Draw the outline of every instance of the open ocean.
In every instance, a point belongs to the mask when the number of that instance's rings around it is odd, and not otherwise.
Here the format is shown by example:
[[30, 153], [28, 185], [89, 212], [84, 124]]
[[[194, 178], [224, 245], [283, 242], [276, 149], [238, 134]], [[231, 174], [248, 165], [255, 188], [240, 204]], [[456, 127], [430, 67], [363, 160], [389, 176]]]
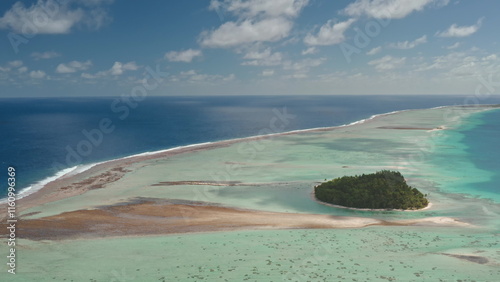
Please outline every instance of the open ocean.
[[[259, 135], [263, 133], [262, 129], [268, 128], [277, 111], [294, 116], [282, 131], [343, 125], [368, 118], [373, 115], [402, 110], [428, 108], [449, 105], [462, 105], [471, 101], [467, 96], [378, 96], [278, 96], [150, 97], [137, 104], [129, 104], [116, 98], [38, 98], [0, 99], [0, 173], [0, 196], [5, 197], [7, 188], [7, 167], [12, 166], [17, 170], [17, 188], [37, 187], [36, 183], [45, 182], [65, 169], [132, 155], [193, 144]], [[467, 159], [477, 168], [491, 172], [491, 179], [478, 185], [490, 193], [500, 193], [497, 185], [500, 181], [500, 151], [496, 147], [500, 138], [500, 111], [492, 111], [481, 115], [467, 128], [459, 132], [462, 137], [454, 139], [467, 147]], [[500, 104], [500, 96], [481, 100], [480, 104]]]

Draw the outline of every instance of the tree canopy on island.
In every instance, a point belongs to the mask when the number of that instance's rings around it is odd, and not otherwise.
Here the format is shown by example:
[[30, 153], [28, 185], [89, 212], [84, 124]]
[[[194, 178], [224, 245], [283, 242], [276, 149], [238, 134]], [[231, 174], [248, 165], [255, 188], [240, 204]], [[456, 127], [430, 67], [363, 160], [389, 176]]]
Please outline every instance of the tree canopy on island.
[[407, 184], [401, 173], [396, 171], [383, 170], [375, 173], [352, 176], [345, 176], [328, 181], [320, 184], [315, 187], [315, 195], [318, 200], [328, 203], [353, 208], [384, 209], [399, 209], [408, 210], [425, 208], [429, 202], [421, 192]]

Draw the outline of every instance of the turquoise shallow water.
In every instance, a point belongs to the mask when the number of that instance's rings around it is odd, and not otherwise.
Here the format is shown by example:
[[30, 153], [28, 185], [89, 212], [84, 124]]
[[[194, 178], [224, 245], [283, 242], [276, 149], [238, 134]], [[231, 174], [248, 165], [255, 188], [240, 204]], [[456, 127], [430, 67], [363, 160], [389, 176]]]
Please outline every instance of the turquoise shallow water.
[[433, 165], [433, 169], [441, 175], [441, 179], [438, 180], [438, 186], [443, 192], [452, 193], [463, 193], [471, 196], [485, 199], [489, 199], [500, 204], [500, 150], [498, 150], [498, 143], [500, 139], [500, 110], [495, 110], [476, 114], [465, 120], [453, 130], [447, 130], [440, 136], [434, 140], [436, 148], [435, 152], [429, 155], [428, 161]]
[[469, 158], [476, 168], [490, 172], [490, 179], [487, 181], [479, 182], [474, 184], [475, 190], [485, 192], [491, 195], [497, 195], [492, 197], [495, 201], [500, 202], [500, 150], [497, 148], [500, 140], [500, 110], [481, 113], [475, 120], [475, 126], [469, 130], [463, 131], [464, 137], [462, 141], [467, 147], [466, 151], [467, 151]]
[[452, 228], [440, 230], [415, 227], [398, 228], [372, 227], [363, 229], [255, 231], [214, 233], [142, 238], [127, 238], [108, 240], [86, 240], [59, 242], [55, 244], [23, 242], [24, 247], [19, 252], [20, 257], [29, 257], [30, 263], [19, 267], [20, 274], [8, 281], [62, 281], [66, 280], [81, 281], [498, 281], [500, 273], [497, 265], [475, 263], [452, 256], [458, 254], [469, 254], [475, 256], [483, 256], [500, 261], [498, 249], [500, 235]]
[[[136, 164], [134, 172], [102, 189], [94, 190], [77, 197], [39, 207], [25, 212], [41, 211], [35, 217], [98, 205], [111, 204], [138, 196], [213, 202], [236, 207], [275, 211], [375, 217], [390, 220], [443, 216], [452, 217], [470, 223], [472, 227], [398, 226], [380, 226], [357, 229], [254, 231], [69, 241], [21, 241], [19, 249], [19, 274], [14, 281], [88, 281], [93, 279], [100, 281], [500, 281], [500, 206], [493, 183], [497, 172], [484, 162], [494, 162], [495, 154], [484, 158], [485, 142], [495, 143], [498, 110], [476, 113], [469, 111], [465, 114], [447, 115], [445, 108], [401, 113], [381, 117], [375, 121], [329, 131], [277, 137], [259, 144], [245, 143]], [[415, 212], [382, 212], [354, 211], [325, 206], [310, 200], [313, 183], [342, 175], [370, 172], [382, 168], [399, 169], [412, 185], [429, 194], [434, 205], [430, 210]], [[167, 187], [150, 185], [163, 181], [196, 180], [210, 180], [213, 175], [224, 173], [226, 179], [259, 185], [224, 187], [179, 185]], [[446, 126], [447, 130], [427, 130], [441, 125]], [[395, 129], [399, 127], [425, 128], [417, 130]], [[477, 133], [490, 134], [490, 138], [478, 137]]]

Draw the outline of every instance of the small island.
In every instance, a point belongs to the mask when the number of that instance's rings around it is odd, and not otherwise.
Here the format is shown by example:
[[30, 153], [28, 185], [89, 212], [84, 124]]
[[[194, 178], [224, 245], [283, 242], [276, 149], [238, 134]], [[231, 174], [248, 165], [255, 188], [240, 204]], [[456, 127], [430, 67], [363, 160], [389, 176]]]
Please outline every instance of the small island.
[[345, 176], [328, 181], [315, 186], [314, 192], [317, 199], [327, 203], [352, 208], [377, 209], [390, 209], [413, 210], [422, 209], [428, 206], [429, 203], [425, 196], [418, 190], [408, 185], [401, 173], [396, 171], [383, 170], [375, 173], [352, 176]]

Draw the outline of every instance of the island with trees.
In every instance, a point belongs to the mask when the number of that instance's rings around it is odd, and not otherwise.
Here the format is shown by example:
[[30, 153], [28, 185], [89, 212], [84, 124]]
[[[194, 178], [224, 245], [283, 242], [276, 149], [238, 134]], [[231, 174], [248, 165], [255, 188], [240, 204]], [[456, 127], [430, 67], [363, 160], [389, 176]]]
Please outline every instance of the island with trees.
[[315, 186], [314, 191], [315, 197], [319, 200], [327, 203], [351, 208], [374, 209], [390, 209], [413, 210], [422, 209], [428, 206], [429, 203], [425, 195], [415, 188], [408, 185], [401, 173], [396, 171], [383, 170], [375, 173], [352, 176], [345, 176], [328, 181]]

